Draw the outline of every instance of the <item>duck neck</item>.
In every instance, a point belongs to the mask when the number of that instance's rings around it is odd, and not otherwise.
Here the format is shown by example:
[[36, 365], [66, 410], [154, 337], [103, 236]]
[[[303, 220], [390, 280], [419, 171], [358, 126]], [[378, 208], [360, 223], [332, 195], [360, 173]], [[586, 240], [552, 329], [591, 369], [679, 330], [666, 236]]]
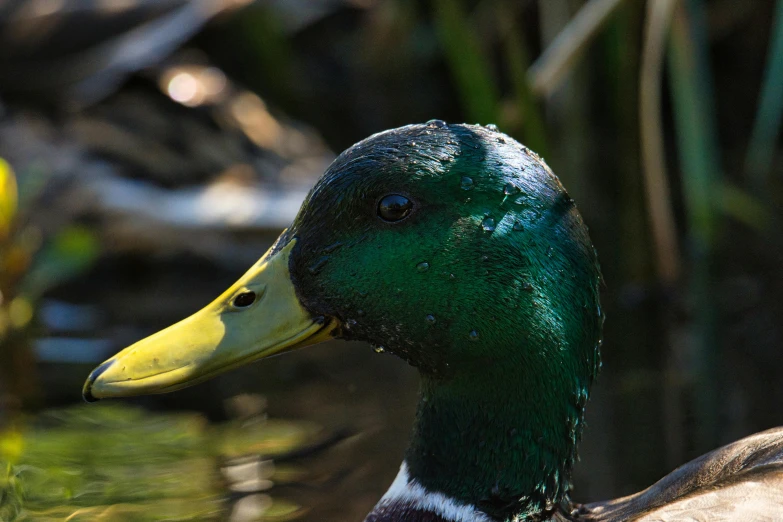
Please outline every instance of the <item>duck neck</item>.
[[572, 467], [574, 463], [587, 395], [586, 389], [578, 386], [575, 379], [563, 378], [562, 372], [533, 371], [521, 372], [507, 366], [487, 366], [477, 372], [458, 374], [445, 380], [423, 375], [421, 392], [411, 444], [406, 454], [407, 470], [411, 480], [429, 492], [442, 494], [459, 505], [470, 506], [498, 521], [515, 521], [537, 520], [568, 500]]

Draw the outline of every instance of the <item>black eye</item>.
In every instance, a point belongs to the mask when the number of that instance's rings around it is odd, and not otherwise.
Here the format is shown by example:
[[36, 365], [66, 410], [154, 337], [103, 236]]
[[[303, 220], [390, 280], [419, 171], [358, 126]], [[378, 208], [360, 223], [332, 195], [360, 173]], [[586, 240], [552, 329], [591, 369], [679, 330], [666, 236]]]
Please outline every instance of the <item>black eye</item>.
[[256, 293], [251, 291], [242, 293], [236, 296], [233, 301], [233, 306], [237, 308], [242, 308], [247, 307], [251, 305], [255, 302], [256, 297]]
[[395, 194], [390, 194], [381, 199], [378, 206], [378, 214], [384, 221], [393, 222], [399, 221], [407, 217], [411, 212], [414, 204], [407, 198], [401, 195]]

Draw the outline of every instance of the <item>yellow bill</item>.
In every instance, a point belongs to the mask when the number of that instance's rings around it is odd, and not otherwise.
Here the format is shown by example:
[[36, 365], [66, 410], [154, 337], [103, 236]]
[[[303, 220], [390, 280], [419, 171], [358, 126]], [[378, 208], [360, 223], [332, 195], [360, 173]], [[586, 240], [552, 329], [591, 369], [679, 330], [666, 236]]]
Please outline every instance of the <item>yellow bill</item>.
[[289, 273], [289, 257], [296, 240], [292, 241], [274, 255], [267, 254], [230, 288], [209, 305], [187, 318], [123, 350], [99, 366], [90, 374], [83, 388], [83, 395], [86, 401], [95, 401], [102, 398], [121, 397], [168, 392], [186, 387], [208, 379], [218, 374], [259, 359], [331, 339], [335, 324], [321, 317], [313, 317], [300, 303]]

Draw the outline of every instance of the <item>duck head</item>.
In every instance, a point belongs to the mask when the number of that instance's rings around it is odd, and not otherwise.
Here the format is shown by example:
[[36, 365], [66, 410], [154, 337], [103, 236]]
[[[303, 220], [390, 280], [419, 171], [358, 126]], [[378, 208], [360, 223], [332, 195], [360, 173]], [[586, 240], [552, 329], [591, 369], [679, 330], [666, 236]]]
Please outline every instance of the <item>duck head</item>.
[[429, 490], [441, 492], [497, 517], [512, 517], [544, 509], [566, 498], [589, 387], [598, 369], [602, 316], [598, 299], [599, 268], [586, 228], [570, 196], [540, 157], [495, 129], [435, 121], [376, 134], [341, 153], [311, 191], [294, 222], [255, 266], [214, 302], [192, 316], [120, 352], [91, 373], [83, 391], [87, 400], [173, 391], [245, 363], [332, 338], [366, 341], [418, 367], [422, 378], [421, 400], [406, 462], [410, 475]]

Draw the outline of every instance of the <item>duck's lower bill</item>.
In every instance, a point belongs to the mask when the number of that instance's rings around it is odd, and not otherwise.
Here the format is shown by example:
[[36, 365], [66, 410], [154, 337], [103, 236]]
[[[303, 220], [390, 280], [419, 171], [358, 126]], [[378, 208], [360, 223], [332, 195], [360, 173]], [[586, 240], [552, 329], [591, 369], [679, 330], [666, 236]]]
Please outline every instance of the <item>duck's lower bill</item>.
[[330, 339], [335, 325], [330, 320], [313, 316], [300, 303], [289, 273], [289, 257], [296, 240], [292, 241], [274, 255], [267, 254], [230, 288], [208, 306], [189, 317], [125, 349], [93, 370], [83, 387], [83, 397], [90, 402], [104, 398], [163, 393], [183, 388], [206, 380], [218, 374], [253, 361]]

